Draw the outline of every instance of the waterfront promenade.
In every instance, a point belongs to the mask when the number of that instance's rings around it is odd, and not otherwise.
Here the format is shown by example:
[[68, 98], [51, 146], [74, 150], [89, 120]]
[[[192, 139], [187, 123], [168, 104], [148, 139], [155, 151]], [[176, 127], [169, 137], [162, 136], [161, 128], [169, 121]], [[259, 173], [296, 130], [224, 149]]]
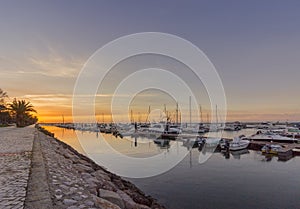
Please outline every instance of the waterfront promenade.
[[21, 208], [32, 209], [36, 208], [40, 209], [47, 208], [66, 208], [70, 209], [81, 208], [130, 208], [134, 209], [159, 208], [163, 208], [152, 198], [146, 195], [134, 185], [118, 176], [107, 171], [88, 158], [78, 153], [71, 147], [39, 131], [33, 127], [20, 128], [10, 127], [5, 128], [0, 128], [0, 209]]
[[23, 208], [25, 201], [31, 163], [31, 156], [32, 152], [34, 135], [34, 131], [35, 131], [33, 127], [29, 127], [21, 129], [18, 129], [14, 127], [7, 127], [3, 128], [0, 128], [0, 195], [0, 209], [17, 208]]

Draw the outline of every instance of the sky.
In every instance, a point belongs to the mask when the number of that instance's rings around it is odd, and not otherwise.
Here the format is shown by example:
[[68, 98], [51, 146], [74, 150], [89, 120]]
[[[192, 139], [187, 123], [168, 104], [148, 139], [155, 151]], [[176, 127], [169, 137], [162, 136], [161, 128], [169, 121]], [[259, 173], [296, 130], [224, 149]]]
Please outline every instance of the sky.
[[[300, 121], [300, 115], [299, 81], [300, 75], [300, 1], [280, 1], [274, 0], [258, 1], [214, 1], [129, 1], [73, 1], [69, 0], [57, 1], [26, 1], [2, 0], [0, 4], [0, 87], [9, 94], [8, 102], [15, 98], [23, 98], [32, 102], [38, 112], [39, 120], [45, 122], [61, 121], [63, 114], [66, 121], [72, 121], [72, 96], [77, 77], [87, 61], [97, 50], [109, 42], [126, 35], [144, 32], [160, 32], [176, 35], [191, 42], [204, 52], [215, 67], [221, 79], [226, 95], [228, 120], [253, 121]], [[169, 61], [163, 61], [159, 58], [145, 56], [143, 60], [123, 61], [123, 67], [119, 67], [119, 72], [125, 75], [133, 66], [151, 67], [150, 63], [155, 63], [167, 67]], [[96, 112], [99, 115], [105, 114], [105, 121], [110, 120], [109, 102], [111, 90], [107, 95], [99, 94], [96, 99]], [[174, 112], [176, 102], [172, 101], [162, 93], [156, 92], [152, 95], [157, 107], [163, 108], [166, 102], [170, 111]], [[143, 102], [133, 101], [132, 103], [135, 113], [144, 111], [148, 112], [149, 98], [149, 92], [143, 96], [142, 91], [137, 98]], [[199, 84], [199, 99], [204, 112], [210, 113], [211, 109], [204, 87]], [[105, 87], [114, 86], [120, 82], [112, 73]], [[178, 63], [172, 61], [172, 68], [181, 67]], [[186, 80], [193, 84], [193, 76], [187, 76]], [[183, 97], [181, 103], [188, 102], [188, 97]], [[140, 104], [138, 108], [134, 104]]]

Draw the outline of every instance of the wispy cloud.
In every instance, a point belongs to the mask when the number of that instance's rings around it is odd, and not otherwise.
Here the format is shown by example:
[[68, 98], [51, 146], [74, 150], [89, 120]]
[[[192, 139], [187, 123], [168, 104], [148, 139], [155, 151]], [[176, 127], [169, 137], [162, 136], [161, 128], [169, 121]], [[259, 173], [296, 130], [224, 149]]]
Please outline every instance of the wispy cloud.
[[[23, 95], [22, 98], [26, 98], [31, 100], [40, 101], [58, 101], [69, 100], [73, 98], [73, 94], [26, 94], [28, 95]], [[113, 96], [112, 94], [97, 94], [95, 95], [76, 95], [76, 97], [81, 98], [93, 97], [100, 98], [109, 98]], [[114, 96], [121, 97], [126, 97], [131, 96], [125, 94], [121, 95], [119, 94]], [[149, 96], [148, 94], [147, 96]]]
[[58, 53], [52, 49], [47, 51], [49, 51], [49, 52], [47, 56], [43, 56], [33, 55], [29, 57], [28, 56], [28, 61], [31, 66], [33, 66], [33, 70], [23, 71], [19, 71], [19, 73], [25, 73], [40, 74], [48, 76], [61, 77], [76, 77], [81, 68], [84, 63], [83, 61], [77, 58], [77, 59], [70, 56], [63, 55]]
[[0, 74], [4, 75], [31, 74], [35, 74], [54, 77], [76, 77], [79, 72], [84, 64], [84, 60], [78, 57], [74, 57], [68, 53], [60, 52], [52, 47], [47, 46], [41, 51], [36, 51], [36, 49], [28, 50], [28, 54], [24, 56], [14, 57], [9, 57], [2, 55], [0, 57]]

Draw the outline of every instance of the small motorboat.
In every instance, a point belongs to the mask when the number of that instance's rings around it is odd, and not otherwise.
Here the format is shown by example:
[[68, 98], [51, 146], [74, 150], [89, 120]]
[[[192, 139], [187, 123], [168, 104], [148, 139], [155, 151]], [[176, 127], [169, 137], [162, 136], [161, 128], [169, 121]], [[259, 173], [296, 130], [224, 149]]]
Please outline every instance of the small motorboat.
[[265, 145], [264, 145], [262, 149], [261, 148], [262, 153], [271, 154], [279, 154], [277, 153], [283, 149], [283, 146], [276, 144], [267, 144]]
[[247, 148], [250, 142], [249, 140], [244, 139], [240, 136], [241, 137], [235, 137], [232, 142], [229, 143], [229, 150], [234, 151], [245, 149]]

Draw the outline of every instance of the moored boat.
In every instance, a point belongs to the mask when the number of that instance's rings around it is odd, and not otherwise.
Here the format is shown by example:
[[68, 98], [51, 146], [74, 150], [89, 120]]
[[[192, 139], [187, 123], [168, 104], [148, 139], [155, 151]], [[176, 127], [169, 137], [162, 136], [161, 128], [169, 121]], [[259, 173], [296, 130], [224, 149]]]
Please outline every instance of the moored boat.
[[241, 137], [235, 137], [232, 142], [229, 143], [229, 150], [234, 151], [245, 149], [247, 148], [250, 142], [250, 141], [245, 139]]
[[286, 142], [297, 142], [298, 140], [294, 138], [283, 136], [280, 135], [272, 132], [271, 131], [261, 132], [263, 131], [258, 131], [257, 133], [247, 138], [250, 140], [265, 141], [269, 141]]
[[262, 147], [262, 150], [261, 148], [262, 153], [271, 154], [278, 154], [279, 151], [282, 151], [283, 147], [281, 145], [275, 144], [266, 144], [266, 145]]

